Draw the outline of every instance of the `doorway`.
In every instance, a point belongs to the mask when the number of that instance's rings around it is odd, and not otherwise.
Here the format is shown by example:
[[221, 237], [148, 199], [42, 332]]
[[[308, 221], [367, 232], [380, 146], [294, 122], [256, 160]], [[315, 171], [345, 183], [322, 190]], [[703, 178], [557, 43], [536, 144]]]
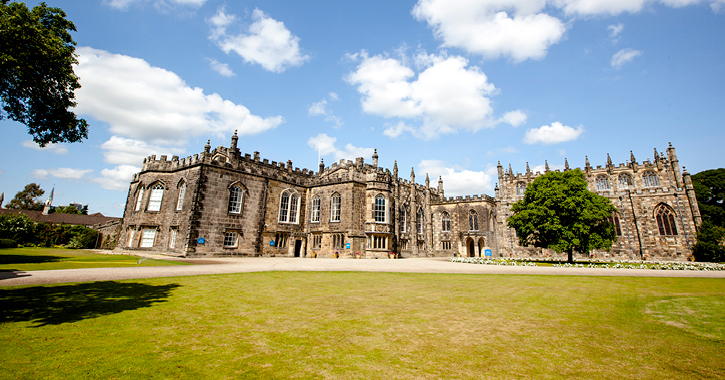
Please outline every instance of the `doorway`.
[[475, 250], [475, 245], [473, 239], [469, 238], [468, 238], [466, 242], [468, 257], [476, 257]]
[[302, 240], [299, 239], [295, 241], [294, 253], [294, 257], [300, 257], [301, 250], [302, 244]]

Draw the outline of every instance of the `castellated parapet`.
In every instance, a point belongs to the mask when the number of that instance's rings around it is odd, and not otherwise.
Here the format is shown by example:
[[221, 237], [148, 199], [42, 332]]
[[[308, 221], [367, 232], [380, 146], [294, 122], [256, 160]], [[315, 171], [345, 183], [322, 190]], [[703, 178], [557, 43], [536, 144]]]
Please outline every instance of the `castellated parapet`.
[[[399, 178], [397, 162], [392, 171], [378, 166], [377, 150], [371, 164], [360, 158], [338, 161], [326, 167], [322, 161], [317, 171], [294, 167], [291, 161], [272, 161], [261, 158], [259, 152], [241, 154], [234, 134], [230, 147], [213, 148], [207, 143], [202, 152], [184, 158], [152, 155], [143, 160], [141, 172], [134, 174], [129, 188], [122, 231], [119, 237], [119, 250], [149, 250], [178, 256], [268, 256], [366, 258], [412, 257], [465, 255], [494, 257], [545, 254], [549, 252], [519, 246], [514, 232], [505, 223], [513, 203], [522, 198], [526, 186], [543, 173], [532, 172], [518, 173], [498, 167], [499, 183], [493, 196], [482, 194], [448, 197], [444, 195], [442, 178], [433, 188], [426, 173], [425, 185], [416, 182], [414, 170], [407, 179]], [[685, 171], [681, 174], [674, 148], [669, 146], [666, 156], [656, 154], [654, 159], [638, 163], [633, 156], [630, 162], [614, 166], [608, 158], [606, 165], [591, 167], [587, 157], [583, 170], [592, 190], [612, 200], [619, 212], [613, 216], [621, 233], [611, 252], [595, 252], [600, 255], [685, 258], [694, 240], [694, 233], [700, 219], [689, 174]], [[626, 187], [620, 184], [622, 174], [630, 177]], [[658, 219], [670, 223], [663, 227]]]

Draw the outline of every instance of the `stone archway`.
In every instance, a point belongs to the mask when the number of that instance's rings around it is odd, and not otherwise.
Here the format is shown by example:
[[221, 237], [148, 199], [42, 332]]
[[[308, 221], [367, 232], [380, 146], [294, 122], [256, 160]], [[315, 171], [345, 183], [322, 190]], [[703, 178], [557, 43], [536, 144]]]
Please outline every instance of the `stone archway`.
[[467, 255], [469, 257], [476, 257], [475, 244], [472, 238], [471, 239], [470, 237], [466, 239]]
[[485, 244], [484, 237], [483, 239], [482, 237], [478, 239], [478, 244], [477, 242], [478, 248], [478, 252], [480, 257], [484, 257], [484, 252]]

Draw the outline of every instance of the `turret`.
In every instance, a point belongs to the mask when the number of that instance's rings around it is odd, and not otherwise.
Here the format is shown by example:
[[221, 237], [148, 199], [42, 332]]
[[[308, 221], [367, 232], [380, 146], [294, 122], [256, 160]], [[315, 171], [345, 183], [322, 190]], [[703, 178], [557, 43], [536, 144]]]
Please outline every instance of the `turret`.
[[372, 166], [375, 168], [379, 167], [378, 166], [378, 156], [376, 148], [372, 157]]
[[430, 182], [429, 177], [427, 172], [426, 174], [426, 178], [425, 180], [426, 188], [429, 188], [430, 186]]
[[414, 168], [411, 168], [411, 173], [410, 178], [411, 184], [415, 184], [415, 177]]
[[234, 152], [235, 151], [239, 148], [237, 148], [238, 140], [237, 130], [236, 129], [232, 137], [231, 138], [231, 148]]
[[675, 149], [670, 142], [667, 151], [667, 155], [676, 180], [676, 184], [678, 188], [682, 187], [683, 181], [682, 176], [680, 172], [679, 162], [677, 158]]
[[442, 176], [439, 176], [438, 187], [438, 193], [441, 198], [445, 197], [444, 196], [443, 183]]
[[509, 175], [512, 176], [513, 176], [513, 173], [512, 168], [510, 162], [509, 164], [509, 169], [508, 167], [509, 171]]
[[211, 145], [210, 146], [210, 141], [209, 139], [204, 147], [204, 153], [210, 153]]
[[317, 173], [321, 175], [324, 170], [325, 166], [324, 164], [324, 160], [322, 157], [320, 160], [319, 168], [319, 172]]
[[590, 175], [591, 173], [591, 168], [592, 170], [590, 163], [588, 159], [588, 156], [585, 155], [585, 171], [587, 175]]
[[526, 173], [527, 177], [530, 177], [531, 175], [530, 166], [529, 168], [529, 164], [530, 163], [526, 162]]
[[398, 172], [397, 159], [394, 163], [393, 173], [393, 177], [397, 182], [398, 176]]
[[504, 175], [504, 171], [502, 166], [499, 160], [498, 162], [497, 169], [499, 182], [502, 182]]

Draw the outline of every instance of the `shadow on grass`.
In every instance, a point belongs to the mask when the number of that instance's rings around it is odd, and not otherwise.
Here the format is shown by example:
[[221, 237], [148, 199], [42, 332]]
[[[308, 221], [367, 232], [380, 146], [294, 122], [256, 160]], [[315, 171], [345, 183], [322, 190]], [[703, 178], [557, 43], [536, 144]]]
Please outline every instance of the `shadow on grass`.
[[6, 254], [0, 254], [0, 264], [31, 264], [53, 262], [57, 262], [66, 257], [59, 256], [43, 255], [28, 255]]
[[33, 322], [35, 327], [68, 323], [152, 306], [157, 303], [166, 302], [172, 291], [181, 286], [177, 284], [158, 285], [158, 286], [139, 283], [124, 283], [113, 281], [85, 283], [57, 286], [38, 286], [15, 289], [0, 289], [0, 323], [13, 322]]

